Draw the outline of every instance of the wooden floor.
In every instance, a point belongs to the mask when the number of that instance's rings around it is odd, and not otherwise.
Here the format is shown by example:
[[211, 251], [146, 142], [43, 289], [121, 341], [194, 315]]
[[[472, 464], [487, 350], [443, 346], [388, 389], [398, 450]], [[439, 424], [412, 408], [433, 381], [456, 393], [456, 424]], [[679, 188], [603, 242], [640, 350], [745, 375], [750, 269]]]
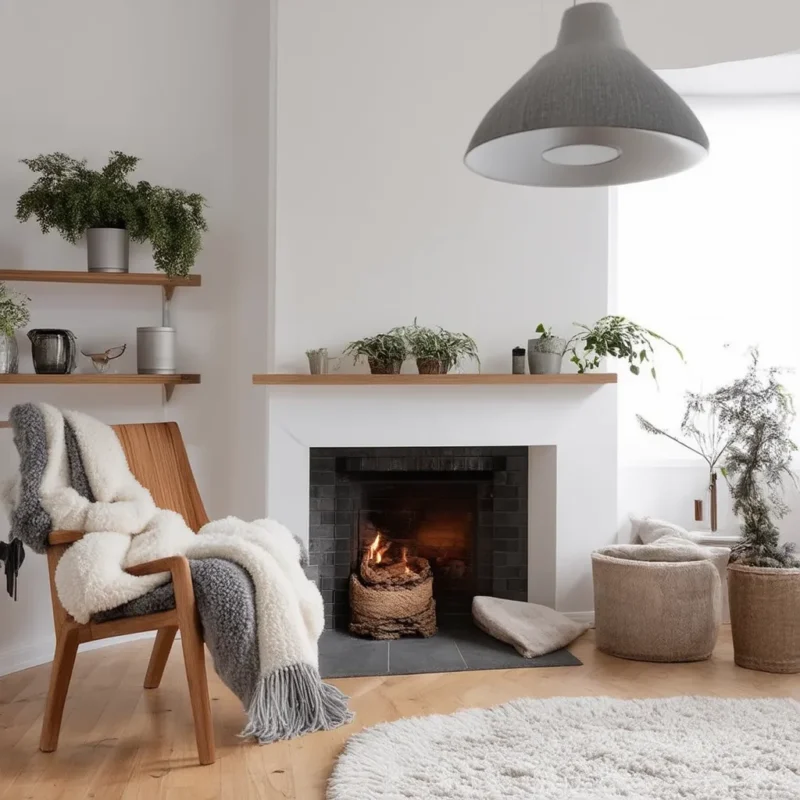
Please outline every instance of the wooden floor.
[[453, 711], [465, 707], [489, 706], [523, 696], [611, 695], [621, 697], [647, 697], [692, 694], [741, 697], [790, 696], [800, 699], [800, 676], [771, 675], [737, 668], [733, 664], [729, 629], [724, 628], [713, 659], [695, 664], [658, 665], [620, 660], [595, 652], [591, 631], [571, 648], [584, 663], [584, 667], [439, 674], [338, 680], [336, 684], [351, 695], [358, 721], [344, 729], [262, 747], [236, 738], [245, 718], [237, 700], [210, 671], [218, 760], [213, 766], [198, 767], [189, 707], [179, 648], [174, 648], [161, 688], [147, 691], [141, 688], [149, 653], [149, 641], [113, 646], [78, 656], [58, 752], [44, 755], [37, 748], [49, 666], [38, 667], [0, 678], [0, 799], [5, 800], [72, 798], [203, 800], [207, 798], [296, 798], [300, 800], [322, 800], [328, 774], [346, 739], [360, 728], [400, 717]]

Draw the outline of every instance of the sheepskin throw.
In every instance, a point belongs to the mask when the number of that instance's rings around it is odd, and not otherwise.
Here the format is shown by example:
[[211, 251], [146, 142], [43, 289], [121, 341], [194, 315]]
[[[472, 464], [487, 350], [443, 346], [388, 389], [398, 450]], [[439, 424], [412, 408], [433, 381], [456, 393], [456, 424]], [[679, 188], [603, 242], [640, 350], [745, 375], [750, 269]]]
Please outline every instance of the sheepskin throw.
[[796, 800], [800, 795], [800, 703], [790, 698], [758, 699], [730, 699], [696, 697], [626, 700], [599, 697], [583, 698], [521, 699], [489, 709], [470, 709], [451, 714], [413, 718], [377, 725], [351, 737], [336, 764], [328, 785], [327, 800], [410, 800], [415, 797], [442, 800]]
[[156, 507], [149, 492], [132, 476], [117, 436], [111, 428], [80, 412], [61, 411], [45, 404], [25, 405], [13, 408], [10, 417], [20, 457], [20, 473], [4, 493], [11, 509], [11, 535], [38, 552], [45, 551], [50, 530], [82, 530], [87, 534], [64, 553], [56, 570], [55, 581], [59, 599], [71, 616], [81, 623], [121, 606], [130, 609], [145, 603], [145, 596], [169, 582], [169, 573], [138, 577], [125, 572], [127, 568], [164, 557], [184, 555], [192, 560], [192, 571], [205, 637], [222, 680], [241, 698], [250, 719], [243, 733], [265, 743], [319, 730], [329, 730], [352, 720], [345, 697], [334, 687], [322, 682], [318, 672], [317, 642], [324, 626], [321, 593], [302, 571], [300, 545], [287, 529], [270, 519], [248, 523], [233, 517], [207, 524], [195, 536], [178, 513]]
[[525, 658], [532, 658], [550, 653], [566, 646], [588, 629], [589, 625], [574, 621], [563, 614], [545, 606], [524, 602], [485, 596], [475, 596], [472, 605], [472, 614], [475, 624], [485, 632], [495, 638], [512, 646]]

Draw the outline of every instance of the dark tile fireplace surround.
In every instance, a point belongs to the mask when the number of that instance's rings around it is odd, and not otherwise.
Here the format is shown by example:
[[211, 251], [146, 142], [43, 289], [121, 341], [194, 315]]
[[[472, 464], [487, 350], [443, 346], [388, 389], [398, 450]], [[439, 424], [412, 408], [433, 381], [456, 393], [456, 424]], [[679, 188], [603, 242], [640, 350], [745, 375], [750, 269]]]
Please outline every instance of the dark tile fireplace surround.
[[528, 586], [528, 453], [526, 447], [468, 447], [460, 448], [312, 448], [310, 456], [310, 523], [309, 552], [310, 564], [317, 568], [325, 607], [326, 626], [346, 630], [349, 619], [348, 581], [366, 545], [377, 530], [431, 560], [439, 625], [468, 620], [471, 597], [478, 594], [526, 601]]

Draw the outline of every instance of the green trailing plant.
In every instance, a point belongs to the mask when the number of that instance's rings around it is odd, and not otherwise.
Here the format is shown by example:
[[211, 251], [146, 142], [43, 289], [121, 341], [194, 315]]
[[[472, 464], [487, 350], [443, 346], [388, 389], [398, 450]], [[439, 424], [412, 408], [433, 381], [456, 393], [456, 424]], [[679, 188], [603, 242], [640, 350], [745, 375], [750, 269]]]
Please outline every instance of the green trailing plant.
[[546, 339], [553, 338], [552, 329], [551, 327], [545, 327], [543, 323], [539, 323], [536, 328], [535, 332], [540, 334], [540, 339]]
[[0, 283], [0, 333], [12, 338], [16, 331], [28, 324], [30, 315], [28, 305], [30, 299], [26, 296], [9, 289], [5, 283]]
[[344, 355], [351, 355], [355, 364], [362, 358], [367, 358], [371, 366], [376, 365], [380, 367], [388, 368], [402, 363], [408, 357], [406, 342], [403, 336], [393, 331], [350, 342], [344, 350]]
[[158, 186], [142, 181], [134, 185], [128, 179], [141, 159], [113, 150], [108, 162], [101, 170], [90, 170], [85, 159], [78, 160], [59, 152], [22, 160], [38, 177], [17, 202], [17, 218], [24, 222], [35, 216], [44, 234], [55, 229], [70, 243], [76, 244], [89, 228], [125, 228], [133, 240], [138, 242], [151, 241], [156, 268], [171, 276], [187, 276], [201, 247], [202, 233], [208, 229], [203, 212], [206, 200], [199, 194]]
[[534, 331], [540, 335], [538, 339], [533, 340], [531, 347], [532, 351], [539, 353], [547, 353], [562, 356], [564, 355], [566, 342], [563, 338], [553, 335], [551, 327], [545, 327], [543, 323], [539, 323]]
[[793, 543], [781, 544], [779, 531], [775, 521], [784, 517], [789, 510], [783, 496], [786, 480], [796, 485], [796, 477], [792, 469], [792, 457], [797, 448], [791, 437], [791, 427], [795, 417], [793, 398], [779, 380], [783, 370], [777, 367], [761, 368], [758, 349], [752, 349], [748, 368], [744, 376], [710, 394], [707, 401], [717, 407], [720, 423], [734, 433], [725, 451], [724, 467], [733, 500], [733, 511], [741, 521], [742, 541], [731, 550], [731, 561], [757, 567], [794, 568], [800, 566]]
[[575, 323], [580, 329], [567, 343], [565, 353], [571, 353], [570, 361], [576, 365], [580, 374], [599, 368], [602, 358], [609, 357], [626, 361], [631, 372], [636, 375], [640, 374], [642, 368], [649, 366], [650, 375], [656, 380], [653, 340], [669, 346], [684, 360], [681, 349], [650, 329], [645, 328], [621, 316], [609, 315], [600, 319], [592, 326]]
[[464, 359], [472, 359], [480, 366], [477, 344], [471, 337], [464, 333], [448, 331], [441, 327], [431, 328], [419, 325], [415, 317], [413, 325], [396, 328], [394, 332], [403, 337], [407, 343], [409, 352], [418, 361], [418, 366], [423, 367], [419, 362], [428, 363], [438, 362], [441, 372], [448, 372]]

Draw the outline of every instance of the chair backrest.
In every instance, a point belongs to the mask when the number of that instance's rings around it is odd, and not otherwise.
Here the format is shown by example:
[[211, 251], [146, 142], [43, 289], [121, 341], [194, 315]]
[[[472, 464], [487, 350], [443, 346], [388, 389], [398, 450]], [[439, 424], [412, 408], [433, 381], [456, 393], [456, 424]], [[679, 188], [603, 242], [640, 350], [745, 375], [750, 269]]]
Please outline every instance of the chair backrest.
[[177, 422], [162, 423], [128, 424], [113, 426], [125, 453], [130, 469], [139, 482], [151, 492], [154, 502], [158, 507], [175, 511], [181, 514], [187, 523], [195, 532], [209, 521], [194, 478], [181, 434]]

